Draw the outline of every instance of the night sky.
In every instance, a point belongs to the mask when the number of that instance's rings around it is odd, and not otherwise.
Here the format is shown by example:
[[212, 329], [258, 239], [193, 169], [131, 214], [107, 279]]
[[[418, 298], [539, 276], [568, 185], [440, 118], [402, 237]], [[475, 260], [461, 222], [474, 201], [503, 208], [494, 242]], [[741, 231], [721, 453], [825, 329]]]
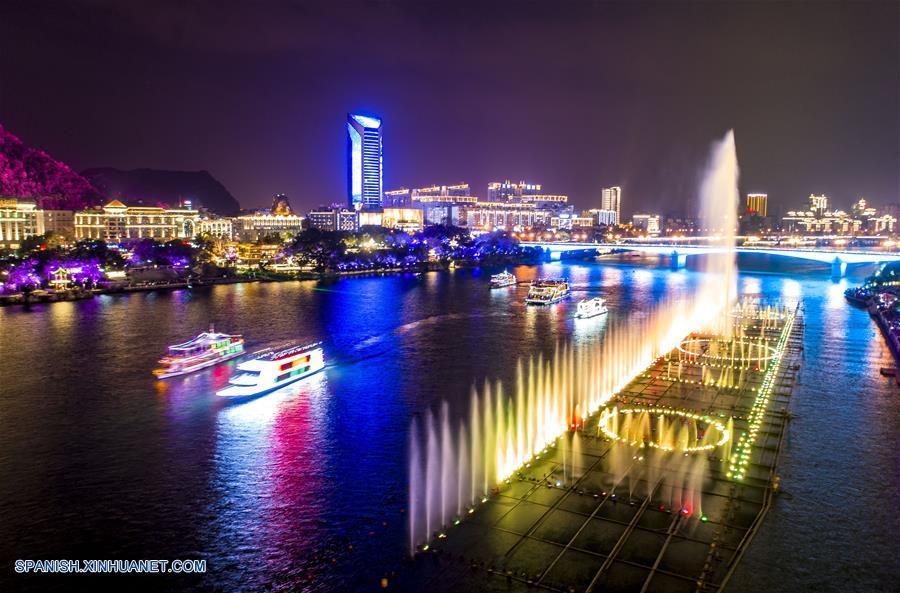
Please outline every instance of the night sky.
[[568, 193], [579, 208], [598, 207], [601, 186], [623, 185], [623, 211], [680, 212], [690, 207], [710, 143], [734, 127], [742, 172], [741, 191], [768, 191], [771, 209], [799, 207], [810, 192], [824, 193], [844, 209], [859, 195], [878, 205], [900, 201], [900, 2], [638, 2], [620, 3], [316, 2], [136, 1], [0, 1], [0, 122], [25, 142], [44, 149], [78, 169], [101, 166], [211, 171], [245, 207], [264, 207], [275, 192], [287, 192], [296, 208], [346, 200], [345, 121], [347, 111], [367, 110], [385, 119], [385, 189], [467, 181], [483, 197], [487, 181], [508, 178], [542, 183], [547, 193]]

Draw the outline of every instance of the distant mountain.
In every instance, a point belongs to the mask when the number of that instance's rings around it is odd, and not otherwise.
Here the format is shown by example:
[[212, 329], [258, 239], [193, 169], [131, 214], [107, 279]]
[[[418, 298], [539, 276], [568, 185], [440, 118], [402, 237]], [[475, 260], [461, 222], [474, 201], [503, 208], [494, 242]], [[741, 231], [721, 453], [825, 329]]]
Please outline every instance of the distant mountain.
[[127, 204], [166, 205], [174, 207], [184, 200], [190, 200], [194, 208], [205, 207], [211, 211], [223, 215], [236, 215], [240, 208], [238, 202], [219, 181], [206, 171], [189, 172], [148, 169], [138, 169], [126, 171], [112, 168], [92, 168], [82, 172], [83, 176], [105, 195], [119, 199]]
[[0, 195], [35, 198], [40, 208], [51, 209], [76, 210], [88, 208], [100, 204], [104, 198], [90, 182], [63, 163], [54, 159], [44, 151], [24, 145], [19, 138], [7, 131], [0, 124]]

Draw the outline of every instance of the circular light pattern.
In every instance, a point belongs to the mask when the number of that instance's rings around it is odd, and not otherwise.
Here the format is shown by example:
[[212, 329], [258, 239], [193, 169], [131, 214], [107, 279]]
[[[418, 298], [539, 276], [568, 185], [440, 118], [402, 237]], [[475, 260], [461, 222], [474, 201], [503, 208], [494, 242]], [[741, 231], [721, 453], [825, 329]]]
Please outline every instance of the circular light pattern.
[[[619, 409], [614, 407], [604, 411], [600, 416], [598, 424], [600, 432], [609, 439], [634, 446], [649, 447], [668, 452], [696, 453], [713, 450], [727, 443], [731, 437], [731, 431], [720, 421], [707, 415], [698, 414], [691, 411], [660, 407], [636, 407]], [[621, 417], [627, 417], [640, 415], [645, 412], [657, 419], [664, 418], [673, 418], [677, 420], [686, 420], [705, 424], [707, 436], [710, 430], [715, 430], [716, 439], [706, 438], [699, 442], [695, 437], [694, 442], [684, 446], [676, 448], [673, 443], [660, 443], [658, 434], [653, 438], [649, 439], [643, 438], [638, 439], [631, 435], [624, 435], [620, 434], [624, 424], [613, 423]], [[653, 433], [651, 421], [649, 428], [651, 436]]]
[[[736, 340], [732, 342], [707, 338], [684, 339], [676, 348], [681, 352], [696, 358], [711, 361], [765, 362], [773, 359], [776, 355], [776, 349], [770, 346], [759, 342]], [[758, 354], [757, 356], [742, 356], [737, 353], [733, 356], [709, 354], [703, 351], [703, 344], [711, 345], [716, 343], [733, 345], [737, 350], [742, 346], [747, 346], [750, 353], [755, 349]], [[692, 349], [692, 345], [700, 345], [698, 350]]]

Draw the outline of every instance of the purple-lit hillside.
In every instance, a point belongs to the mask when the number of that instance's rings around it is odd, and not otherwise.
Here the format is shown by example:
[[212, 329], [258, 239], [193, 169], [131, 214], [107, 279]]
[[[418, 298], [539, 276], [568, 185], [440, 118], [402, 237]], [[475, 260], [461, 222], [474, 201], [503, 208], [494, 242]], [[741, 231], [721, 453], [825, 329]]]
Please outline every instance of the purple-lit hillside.
[[42, 150], [27, 146], [18, 138], [0, 125], [0, 195], [35, 198], [41, 208], [50, 209], [82, 210], [99, 204], [102, 200], [99, 192], [83, 177], [74, 171], [67, 165], [55, 159]]

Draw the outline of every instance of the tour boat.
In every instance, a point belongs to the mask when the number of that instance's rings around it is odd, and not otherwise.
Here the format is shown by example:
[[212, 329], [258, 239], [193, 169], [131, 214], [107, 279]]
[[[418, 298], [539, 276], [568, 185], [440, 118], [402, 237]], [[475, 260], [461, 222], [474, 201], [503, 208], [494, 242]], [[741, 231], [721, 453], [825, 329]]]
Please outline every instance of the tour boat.
[[226, 360], [240, 356], [244, 353], [244, 341], [241, 335], [231, 335], [215, 332], [211, 325], [209, 331], [201, 333], [190, 341], [180, 344], [169, 346], [167, 355], [160, 360], [161, 368], [156, 369], [152, 372], [160, 379], [186, 374], [212, 366]]
[[577, 305], [576, 317], [584, 319], [601, 315], [606, 314], [608, 311], [603, 298], [598, 297], [591, 299], [580, 300]]
[[238, 373], [229, 380], [229, 386], [217, 392], [217, 396], [230, 397], [247, 397], [265, 394], [312, 375], [324, 368], [324, 354], [320, 343], [303, 345], [293, 345], [283, 349], [260, 351], [254, 359], [242, 363], [237, 366]]
[[568, 297], [570, 293], [570, 288], [567, 280], [538, 280], [532, 282], [525, 302], [531, 304], [547, 305], [559, 302]]
[[501, 288], [516, 284], [517, 280], [516, 276], [506, 271], [499, 274], [492, 275], [490, 279], [490, 284], [491, 288]]

